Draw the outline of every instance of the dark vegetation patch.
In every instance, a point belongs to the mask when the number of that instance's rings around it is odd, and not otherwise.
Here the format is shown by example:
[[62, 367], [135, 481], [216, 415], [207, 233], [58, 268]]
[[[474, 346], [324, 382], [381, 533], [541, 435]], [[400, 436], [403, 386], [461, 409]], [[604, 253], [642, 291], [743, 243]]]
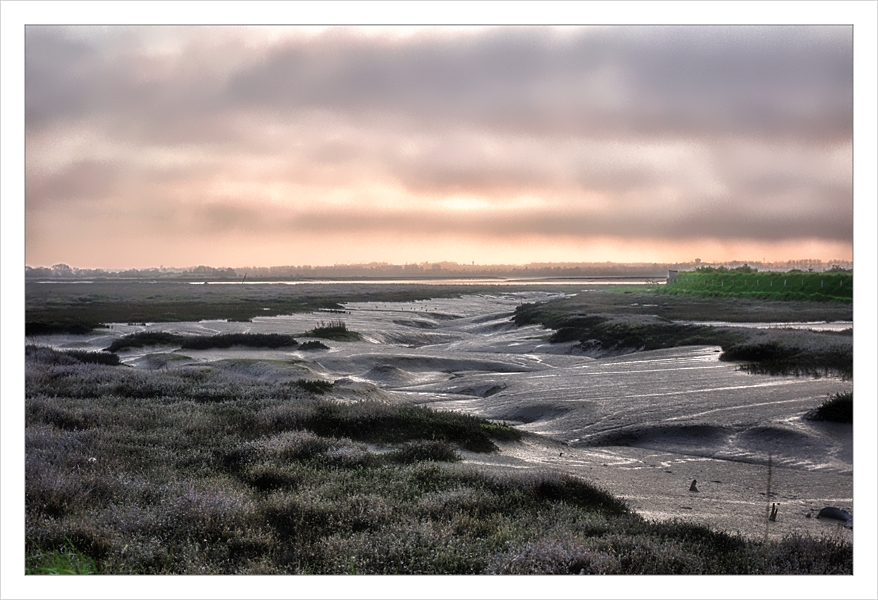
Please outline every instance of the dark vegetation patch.
[[25, 326], [25, 336], [56, 334], [67, 334], [82, 335], [87, 334], [97, 329], [105, 327], [104, 323], [74, 320], [70, 321], [56, 321], [47, 322], [43, 321], [26, 321]]
[[339, 319], [326, 322], [320, 321], [318, 325], [308, 332], [304, 335], [338, 341], [356, 341], [361, 339], [360, 333], [348, 330], [345, 322]]
[[821, 376], [840, 375], [846, 379], [852, 378], [853, 350], [851, 341], [844, 339], [846, 334], [833, 332], [808, 332], [798, 334], [799, 340], [779, 339], [770, 339], [766, 341], [754, 335], [750, 340], [723, 348], [720, 360], [744, 362], [741, 368], [751, 373], [772, 375]]
[[276, 348], [296, 346], [298, 343], [293, 336], [280, 334], [262, 334], [244, 333], [222, 334], [209, 336], [187, 335], [174, 334], [165, 332], [138, 332], [114, 340], [106, 350], [112, 352], [134, 348], [165, 345], [178, 347], [189, 350], [224, 349], [236, 346], [263, 348]]
[[187, 336], [165, 332], [139, 332], [115, 339], [105, 350], [109, 352], [116, 352], [133, 348], [139, 348], [151, 346], [173, 346], [180, 347]]
[[222, 349], [237, 346], [261, 348], [276, 348], [296, 346], [298, 343], [293, 336], [281, 334], [232, 333], [209, 336], [188, 336], [182, 341], [181, 348], [186, 349], [209, 349], [218, 348]]
[[370, 402], [342, 404], [303, 390], [297, 382], [273, 383], [243, 373], [180, 367], [147, 372], [79, 362], [71, 357], [31, 347], [26, 354], [25, 564], [28, 573], [194, 574], [321, 573], [842, 573], [852, 572], [852, 545], [836, 540], [793, 538], [764, 544], [690, 525], [649, 523], [632, 512], [624, 503], [587, 481], [556, 474], [492, 474], [456, 462], [458, 448], [490, 450], [490, 439], [515, 439], [517, 431], [464, 415]]
[[847, 392], [839, 392], [832, 395], [819, 406], [806, 414], [804, 418], [817, 421], [827, 421], [845, 423], [853, 423], [853, 391]]
[[325, 350], [330, 348], [318, 340], [311, 340], [301, 344], [299, 347], [300, 350]]
[[26, 356], [45, 364], [73, 364], [78, 363], [99, 364], [111, 366], [116, 366], [121, 364], [118, 355], [105, 351], [65, 350], [56, 350], [46, 346], [40, 346], [28, 344], [25, 351]]

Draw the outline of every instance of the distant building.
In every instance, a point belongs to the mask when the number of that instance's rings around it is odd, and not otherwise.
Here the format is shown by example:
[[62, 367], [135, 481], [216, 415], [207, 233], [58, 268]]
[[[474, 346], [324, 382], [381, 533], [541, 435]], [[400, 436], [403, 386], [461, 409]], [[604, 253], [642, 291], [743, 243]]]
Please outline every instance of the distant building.
[[669, 284], [674, 282], [676, 279], [678, 275], [679, 271], [677, 270], [669, 270], [668, 273], [667, 283]]

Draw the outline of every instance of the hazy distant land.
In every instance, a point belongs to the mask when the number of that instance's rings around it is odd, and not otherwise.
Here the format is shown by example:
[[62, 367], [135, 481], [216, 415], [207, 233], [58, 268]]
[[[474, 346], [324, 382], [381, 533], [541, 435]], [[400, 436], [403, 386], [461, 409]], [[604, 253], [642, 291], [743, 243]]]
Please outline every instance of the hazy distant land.
[[[64, 280], [97, 278], [128, 279], [197, 279], [268, 281], [329, 278], [435, 278], [444, 279], [489, 277], [500, 278], [583, 277], [631, 277], [665, 279], [669, 270], [684, 271], [707, 266], [698, 259], [692, 262], [680, 263], [532, 263], [524, 265], [490, 265], [462, 264], [448, 261], [405, 264], [378, 263], [327, 265], [322, 266], [298, 265], [263, 267], [252, 266], [231, 268], [202, 266], [183, 268], [172, 267], [119, 269], [79, 268], [60, 263], [50, 267], [40, 266], [26, 267], [25, 277], [29, 280], [52, 279]], [[763, 271], [786, 271], [792, 269], [822, 271], [837, 267], [852, 270], [852, 262], [848, 260], [797, 259], [779, 262], [733, 261], [722, 263], [724, 267], [735, 269], [745, 265]]]

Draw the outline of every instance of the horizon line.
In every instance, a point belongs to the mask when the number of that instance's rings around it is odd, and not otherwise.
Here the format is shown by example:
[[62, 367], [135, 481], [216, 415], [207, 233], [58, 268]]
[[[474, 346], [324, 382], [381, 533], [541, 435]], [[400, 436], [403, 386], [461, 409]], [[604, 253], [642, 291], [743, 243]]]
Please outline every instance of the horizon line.
[[840, 259], [796, 258], [781, 260], [737, 260], [710, 261], [697, 259], [686, 261], [651, 261], [629, 262], [605, 261], [553, 261], [522, 263], [462, 263], [454, 261], [430, 261], [395, 263], [377, 261], [354, 263], [340, 263], [317, 265], [302, 264], [246, 265], [232, 267], [228, 266], [213, 266], [204, 264], [180, 266], [102, 267], [82, 267], [72, 266], [62, 262], [48, 266], [42, 265], [35, 266], [25, 265], [25, 269], [69, 269], [73, 271], [114, 271], [187, 270], [203, 268], [215, 270], [274, 269], [306, 269], [363, 268], [386, 268], [427, 267], [439, 270], [456, 267], [471, 270], [475, 268], [541, 268], [562, 267], [573, 268], [585, 266], [646, 266], [683, 265], [706, 266], [751, 265], [777, 265], [792, 266], [797, 264], [816, 266], [820, 265], [847, 264], [853, 265], [853, 259]]

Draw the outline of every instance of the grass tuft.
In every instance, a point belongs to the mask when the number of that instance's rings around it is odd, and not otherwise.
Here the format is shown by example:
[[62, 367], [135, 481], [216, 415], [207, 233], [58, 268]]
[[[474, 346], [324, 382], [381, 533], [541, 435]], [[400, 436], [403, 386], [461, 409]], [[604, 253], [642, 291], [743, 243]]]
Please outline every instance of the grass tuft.
[[348, 330], [345, 322], [339, 319], [326, 322], [320, 321], [316, 327], [304, 334], [313, 337], [338, 341], [356, 341], [361, 339], [360, 333]]
[[46, 552], [40, 551], [28, 557], [25, 574], [52, 575], [81, 575], [98, 574], [98, 569], [95, 560], [83, 553], [77, 550], [71, 542], [68, 540], [61, 548]]
[[853, 391], [847, 392], [839, 392], [832, 395], [817, 408], [807, 413], [805, 417], [811, 420], [849, 423], [853, 423]]

